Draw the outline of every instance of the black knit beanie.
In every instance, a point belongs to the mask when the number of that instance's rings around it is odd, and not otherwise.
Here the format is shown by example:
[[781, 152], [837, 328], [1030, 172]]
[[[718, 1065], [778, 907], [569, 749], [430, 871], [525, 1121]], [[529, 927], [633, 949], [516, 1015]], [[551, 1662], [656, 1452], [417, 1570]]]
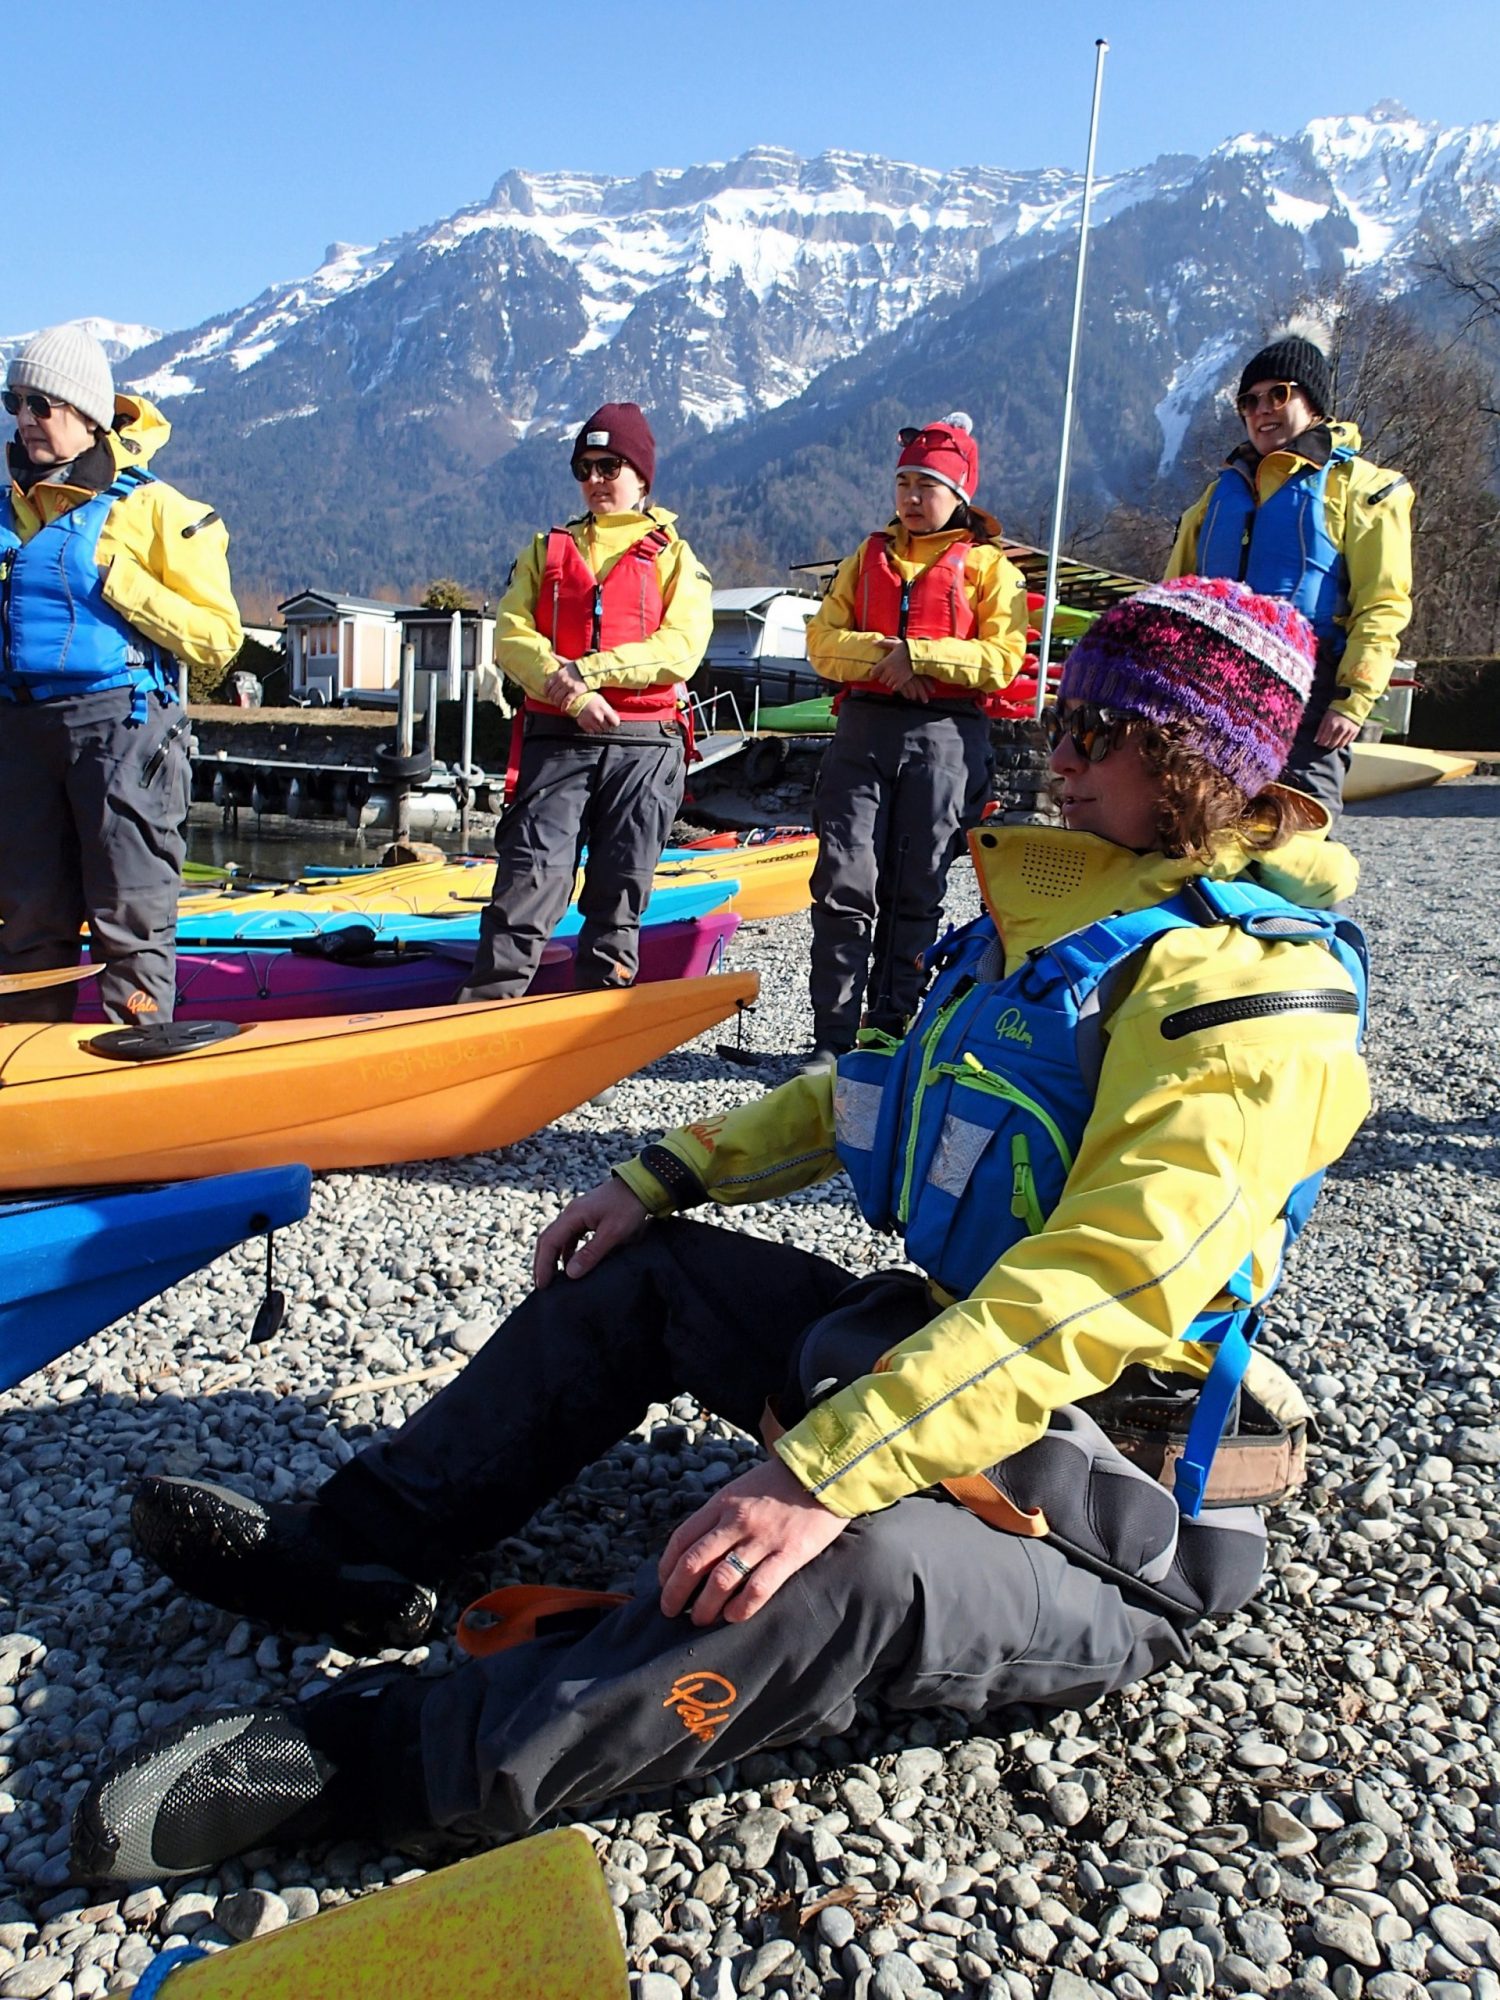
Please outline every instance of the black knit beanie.
[[1300, 385], [1318, 417], [1327, 418], [1331, 413], [1333, 396], [1331, 374], [1327, 358], [1317, 346], [1303, 337], [1288, 334], [1260, 350], [1247, 364], [1241, 376], [1238, 393], [1242, 395], [1262, 382], [1285, 381]]

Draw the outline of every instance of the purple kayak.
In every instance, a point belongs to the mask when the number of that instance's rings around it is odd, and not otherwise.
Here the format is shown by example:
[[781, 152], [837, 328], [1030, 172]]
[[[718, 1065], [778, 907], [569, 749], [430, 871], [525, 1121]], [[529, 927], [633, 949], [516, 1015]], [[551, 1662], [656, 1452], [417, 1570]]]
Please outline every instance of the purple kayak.
[[[471, 964], [472, 947], [382, 946], [377, 942], [363, 955], [336, 957], [284, 948], [242, 946], [178, 950], [176, 1020], [211, 1019], [244, 1022], [395, 1011], [448, 1004], [455, 999]], [[715, 911], [697, 918], [642, 927], [639, 982], [699, 977], [715, 972], [740, 918], [731, 911]], [[549, 941], [529, 992], [536, 995], [573, 990], [576, 939]], [[74, 1017], [80, 1024], [104, 1020], [95, 988], [85, 984]]]

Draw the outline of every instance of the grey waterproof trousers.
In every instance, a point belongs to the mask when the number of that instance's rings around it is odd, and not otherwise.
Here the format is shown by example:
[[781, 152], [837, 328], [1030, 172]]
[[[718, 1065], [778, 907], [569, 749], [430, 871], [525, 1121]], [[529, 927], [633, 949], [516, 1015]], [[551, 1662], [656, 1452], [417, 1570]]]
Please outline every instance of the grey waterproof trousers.
[[[942, 1495], [920, 1494], [855, 1522], [747, 1623], [703, 1628], [661, 1615], [653, 1577], [629, 1601], [432, 1680], [421, 1709], [423, 1772], [432, 1821], [519, 1835], [555, 1811], [573, 1811], [626, 1790], [667, 1786], [758, 1750], [845, 1731], [865, 1696], [905, 1708], [947, 1705], [973, 1716], [1014, 1701], [1083, 1705], [1186, 1653], [1182, 1628], [1050, 1545], [997, 1532]], [[744, 1428], [756, 1426], [766, 1396], [785, 1392], [789, 1416], [817, 1392], [822, 1369], [854, 1357], [855, 1372], [932, 1315], [926, 1289], [907, 1273], [856, 1282], [829, 1261], [732, 1230], [677, 1220], [660, 1223], [577, 1282], [560, 1278], [519, 1306], [456, 1380], [395, 1434], [365, 1450], [322, 1487], [318, 1499], [364, 1542], [413, 1576], [436, 1579], [512, 1530], [641, 1417], [645, 1404], [687, 1391]], [[833, 1323], [831, 1342], [808, 1343], [807, 1329]]]
[[[0, 703], [0, 974], [75, 966], [81, 957], [81, 927], [87, 920], [93, 958], [106, 961], [97, 986], [106, 1015], [120, 1023], [170, 1021], [175, 1005], [176, 922], [191, 779], [185, 731], [166, 741], [184, 712], [152, 697], [145, 722], [131, 722], [131, 690], [124, 688], [39, 703]], [[66, 985], [0, 997], [0, 1020], [67, 1021], [73, 1016], [77, 987]]]
[[579, 861], [588, 847], [579, 905], [583, 921], [577, 947], [576, 986], [581, 990], [629, 986], [638, 970], [640, 919], [650, 893], [651, 880], [683, 797], [686, 752], [677, 726], [635, 722], [608, 736], [589, 735], [565, 719], [527, 718], [516, 791], [496, 828], [497, 871], [492, 899], [482, 914], [476, 956], [462, 999], [506, 999], [526, 992], [552, 934], [568, 906]]
[[937, 935], [948, 874], [966, 828], [980, 818], [993, 766], [988, 719], [968, 704], [915, 702], [856, 694], [846, 697], [819, 773], [813, 816], [820, 847], [811, 880], [813, 941], [810, 986], [815, 1045], [839, 1050], [852, 1046], [860, 1021], [899, 1034], [915, 1009], [925, 982], [919, 961]]

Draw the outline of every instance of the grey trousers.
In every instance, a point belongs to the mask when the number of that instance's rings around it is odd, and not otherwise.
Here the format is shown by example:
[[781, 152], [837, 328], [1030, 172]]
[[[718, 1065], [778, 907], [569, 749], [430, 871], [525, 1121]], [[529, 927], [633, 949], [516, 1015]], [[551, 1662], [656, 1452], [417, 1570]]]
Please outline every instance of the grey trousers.
[[[157, 752], [183, 711], [152, 698], [145, 722], [132, 724], [128, 688], [42, 703], [0, 705], [0, 973], [16, 973], [76, 965], [81, 957], [81, 926], [88, 921], [93, 958], [106, 962], [97, 985], [105, 1014], [119, 1023], [170, 1021], [175, 1003], [176, 921], [190, 789], [190, 763], [184, 735]], [[0, 1020], [67, 1021], [75, 1011], [76, 987], [68, 985], [0, 997]]]
[[994, 764], [987, 718], [971, 705], [913, 703], [851, 695], [844, 703], [820, 770], [813, 815], [820, 846], [811, 881], [813, 946], [809, 987], [817, 1046], [851, 1047], [863, 1013], [868, 1024], [898, 1034], [917, 1005], [925, 981], [919, 961], [938, 933], [947, 878], [965, 828], [979, 819]]
[[497, 869], [492, 900], [482, 914], [476, 958], [461, 998], [502, 999], [526, 992], [547, 943], [570, 902], [576, 869], [586, 846], [576, 978], [579, 990], [629, 986], [639, 967], [639, 925], [655, 870], [683, 796], [686, 754], [678, 728], [636, 724], [630, 732], [603, 738], [569, 727], [566, 734], [528, 721], [516, 792], [496, 828]]
[[1279, 782], [1313, 797], [1336, 819], [1342, 814], [1344, 783], [1352, 762], [1349, 749], [1331, 749], [1316, 744], [1314, 731], [1304, 729], [1295, 738], [1286, 763], [1279, 776]]
[[[1087, 1703], [1187, 1653], [1178, 1626], [1050, 1546], [998, 1533], [945, 1497], [921, 1494], [854, 1523], [746, 1624], [706, 1627], [662, 1616], [653, 1578], [617, 1609], [562, 1620], [554, 1631], [433, 1680], [422, 1706], [423, 1771], [431, 1819], [510, 1835], [628, 1789], [664, 1787], [760, 1749], [846, 1731], [865, 1696], [905, 1708], [948, 1705], [976, 1717], [1008, 1702]], [[857, 1282], [827, 1260], [730, 1230], [680, 1220], [659, 1224], [576, 1283], [561, 1279], [522, 1303], [457, 1379], [407, 1424], [335, 1473], [318, 1498], [366, 1542], [414, 1575], [439, 1576], [510, 1530], [640, 1417], [644, 1404], [687, 1390], [744, 1427], [755, 1424], [765, 1396], [783, 1391], [794, 1415], [831, 1352], [806, 1338], [809, 1326], [839, 1320], [833, 1346], [858, 1338], [877, 1350], [905, 1337], [933, 1311], [924, 1289], [905, 1275]]]

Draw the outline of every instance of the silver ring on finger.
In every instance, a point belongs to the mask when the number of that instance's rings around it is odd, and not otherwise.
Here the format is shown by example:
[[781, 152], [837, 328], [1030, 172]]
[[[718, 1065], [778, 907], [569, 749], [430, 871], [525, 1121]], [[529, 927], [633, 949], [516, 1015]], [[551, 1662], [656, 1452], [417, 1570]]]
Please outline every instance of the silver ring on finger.
[[734, 1551], [730, 1551], [721, 1559], [729, 1566], [743, 1579], [750, 1577], [752, 1566], [748, 1564]]

